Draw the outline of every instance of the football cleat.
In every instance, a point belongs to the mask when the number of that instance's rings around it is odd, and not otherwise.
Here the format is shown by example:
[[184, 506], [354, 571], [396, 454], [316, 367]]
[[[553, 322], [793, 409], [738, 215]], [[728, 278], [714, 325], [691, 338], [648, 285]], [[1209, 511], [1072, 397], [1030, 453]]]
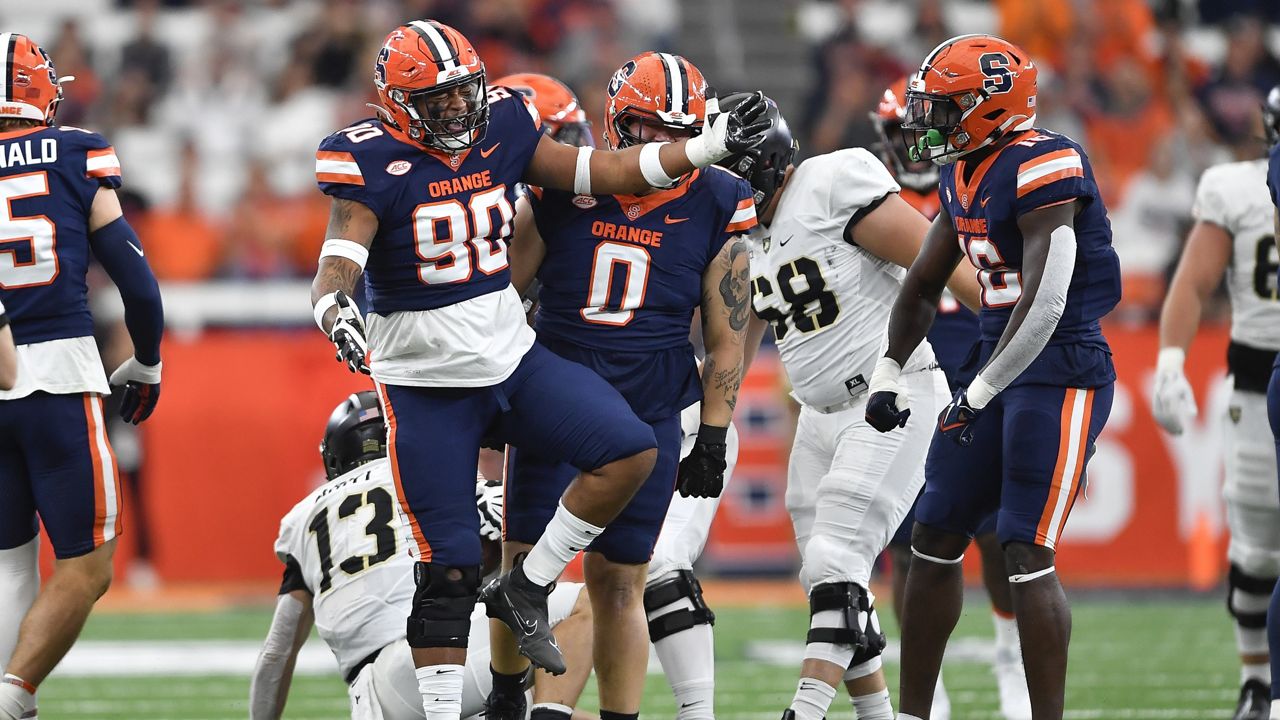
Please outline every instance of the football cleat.
[[1270, 714], [1270, 689], [1267, 684], [1256, 679], [1250, 679], [1244, 683], [1241, 688], [1238, 702], [1231, 720], [1267, 720]]
[[564, 674], [566, 667], [552, 630], [547, 607], [547, 596], [554, 590], [555, 582], [541, 587], [525, 577], [522, 565], [524, 553], [516, 557], [513, 569], [490, 582], [481, 592], [480, 600], [486, 604], [488, 617], [500, 620], [507, 625], [518, 644], [520, 653], [529, 659], [532, 664], [554, 675]]
[[524, 691], [512, 696], [500, 694], [495, 690], [490, 692], [485, 701], [483, 713], [485, 720], [525, 720], [527, 713], [527, 701]]
[[993, 670], [996, 677], [999, 696], [1000, 714], [1004, 720], [1032, 720], [1032, 713], [1025, 673], [1019, 652], [1003, 653], [997, 651]]

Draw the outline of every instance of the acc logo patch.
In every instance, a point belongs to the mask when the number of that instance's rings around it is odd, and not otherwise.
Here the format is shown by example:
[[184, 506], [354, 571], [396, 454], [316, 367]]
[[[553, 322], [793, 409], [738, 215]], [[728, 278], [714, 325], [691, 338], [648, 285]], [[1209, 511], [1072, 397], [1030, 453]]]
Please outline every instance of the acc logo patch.
[[588, 195], [576, 195], [571, 199], [572, 204], [581, 209], [588, 209], [596, 206], [598, 202], [595, 197]]
[[621, 89], [627, 78], [631, 76], [636, 70], [636, 64], [632, 61], [628, 61], [616, 72], [611, 79], [607, 89], [608, 94], [611, 98], [616, 96]]
[[412, 167], [412, 163], [406, 160], [394, 160], [385, 167], [387, 173], [396, 176], [400, 176], [409, 172]]

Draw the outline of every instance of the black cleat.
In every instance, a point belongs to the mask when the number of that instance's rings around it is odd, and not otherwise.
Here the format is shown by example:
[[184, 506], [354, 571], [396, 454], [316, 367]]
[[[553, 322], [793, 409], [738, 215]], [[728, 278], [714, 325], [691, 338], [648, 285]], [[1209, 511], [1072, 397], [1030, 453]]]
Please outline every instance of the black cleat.
[[525, 577], [522, 566], [524, 554], [516, 557], [513, 569], [492, 581], [481, 591], [480, 600], [486, 604], [488, 616], [499, 620], [509, 627], [519, 646], [520, 653], [529, 659], [534, 666], [541, 668], [553, 675], [562, 675], [567, 669], [556, 641], [549, 620], [546, 598], [555, 587], [555, 582], [545, 586], [536, 585]]
[[1267, 720], [1270, 712], [1270, 687], [1265, 683], [1255, 679], [1251, 679], [1245, 682], [1241, 688], [1236, 710], [1231, 720]]
[[486, 720], [525, 720], [527, 712], [527, 700], [523, 691], [514, 696], [500, 694], [495, 691], [491, 691], [484, 704], [483, 714]]

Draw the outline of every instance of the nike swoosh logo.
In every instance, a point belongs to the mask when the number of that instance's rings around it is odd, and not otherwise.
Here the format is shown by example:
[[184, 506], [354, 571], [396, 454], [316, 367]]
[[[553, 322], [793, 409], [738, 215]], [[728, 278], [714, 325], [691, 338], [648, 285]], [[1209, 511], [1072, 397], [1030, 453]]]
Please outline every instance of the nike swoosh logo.
[[126, 241], [126, 243], [130, 249], [137, 253], [141, 257], [145, 257], [144, 252], [142, 248], [134, 245], [131, 243]]
[[520, 624], [523, 631], [526, 636], [530, 636], [537, 632], [538, 626], [538, 621], [534, 620], [527, 620], [512, 606], [512, 613], [515, 617], [516, 621]]
[[990, 199], [990, 196], [986, 196], [980, 200], [980, 206], [984, 209]]
[[794, 237], [790, 234], [787, 238], [779, 242], [779, 247], [784, 246]]
[[480, 154], [483, 158], [487, 158], [502, 144], [499, 142], [486, 149], [481, 149]]
[[962, 422], [955, 422], [957, 423], [946, 424], [948, 425], [939, 424], [939, 430], [942, 432], [947, 432], [954, 429], [965, 426], [968, 423]]
[[453, 671], [446, 669], [442, 670], [436, 670], [436, 674], [443, 674], [450, 673]]
[[669, 224], [675, 224], [685, 222], [690, 218], [674, 218], [668, 214], [664, 216], [664, 223]]

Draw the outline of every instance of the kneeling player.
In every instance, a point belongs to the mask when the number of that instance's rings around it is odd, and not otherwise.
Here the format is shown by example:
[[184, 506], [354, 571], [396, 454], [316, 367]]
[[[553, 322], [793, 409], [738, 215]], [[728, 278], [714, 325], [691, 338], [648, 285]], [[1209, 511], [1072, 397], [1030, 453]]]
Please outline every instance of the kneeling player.
[[[402, 515], [396, 509], [394, 483], [386, 453], [386, 428], [375, 392], [367, 391], [352, 396], [336, 408], [326, 427], [321, 453], [329, 481], [302, 500], [284, 517], [275, 549], [286, 568], [272, 625], [255, 669], [250, 694], [250, 715], [254, 720], [282, 717], [297, 654], [316, 621], [321, 637], [331, 649], [348, 684], [353, 719], [415, 720], [425, 716], [403, 620], [416, 590], [410, 570], [417, 558]], [[568, 720], [572, 710], [591, 671], [590, 650], [592, 632], [590, 608], [581, 584], [559, 583], [548, 599], [550, 618], [569, 670], [561, 677], [536, 672], [533, 690], [533, 720]], [[479, 715], [490, 688], [488, 626], [478, 605], [471, 618], [461, 716], [467, 718]], [[489, 571], [497, 568], [500, 508], [502, 489], [477, 487]]]

